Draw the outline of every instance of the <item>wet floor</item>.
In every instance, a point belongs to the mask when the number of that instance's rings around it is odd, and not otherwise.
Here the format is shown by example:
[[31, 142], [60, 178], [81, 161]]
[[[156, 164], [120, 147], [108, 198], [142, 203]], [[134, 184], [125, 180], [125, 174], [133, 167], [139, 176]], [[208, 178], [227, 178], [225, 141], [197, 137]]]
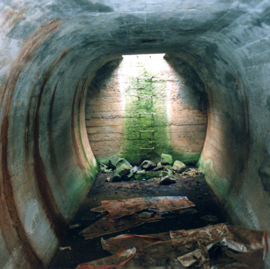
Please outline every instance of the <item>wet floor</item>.
[[195, 177], [188, 177], [184, 178], [180, 176], [176, 177], [176, 184], [172, 184], [167, 186], [161, 185], [155, 181], [150, 181], [108, 182], [108, 178], [112, 178], [110, 174], [99, 173], [95, 183], [79, 211], [72, 224], [80, 224], [80, 227], [69, 230], [65, 239], [61, 242], [60, 246], [64, 247], [68, 246], [72, 249], [59, 250], [56, 254], [48, 268], [51, 269], [75, 269], [79, 264], [106, 257], [112, 254], [102, 249], [100, 237], [88, 240], [86, 240], [78, 233], [95, 222], [101, 217], [99, 213], [91, 212], [91, 208], [99, 206], [101, 200], [108, 200], [125, 199], [141, 197], [166, 196], [187, 196], [196, 206], [186, 213], [182, 214], [168, 214], [165, 219], [158, 222], [144, 224], [121, 232], [103, 236], [104, 240], [114, 236], [125, 233], [142, 235], [147, 234], [166, 232], [172, 230], [179, 230], [184, 229], [186, 230], [198, 228], [219, 223], [231, 224], [223, 209], [207, 184], [203, 175], [201, 174]]

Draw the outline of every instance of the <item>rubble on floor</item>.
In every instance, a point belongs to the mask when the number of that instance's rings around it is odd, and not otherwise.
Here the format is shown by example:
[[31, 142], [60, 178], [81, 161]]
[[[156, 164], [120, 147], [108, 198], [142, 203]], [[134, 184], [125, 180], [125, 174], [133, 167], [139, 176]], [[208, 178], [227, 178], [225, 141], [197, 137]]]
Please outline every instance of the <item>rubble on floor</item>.
[[178, 160], [176, 160], [173, 165], [172, 169], [175, 171], [179, 173], [184, 171], [186, 169], [186, 165], [182, 162]]
[[[266, 235], [257, 231], [249, 236], [250, 230], [242, 227], [234, 230], [228, 217], [216, 199], [206, 182], [203, 174], [197, 168], [187, 167], [183, 173], [176, 172], [170, 165], [161, 165], [149, 170], [134, 166], [126, 177], [132, 173], [136, 175], [138, 171], [151, 172], [161, 172], [166, 174], [162, 177], [156, 177], [145, 180], [124, 180], [120, 177], [120, 182], [111, 182], [118, 158], [114, 158], [110, 167], [104, 166], [108, 171], [98, 173], [97, 178], [83, 205], [80, 209], [76, 217], [70, 225], [66, 238], [61, 242], [61, 246], [48, 268], [53, 269], [63, 268], [68, 269], [75, 269], [80, 263], [79, 269], [96, 268], [113, 268], [160, 269], [187, 268], [191, 269], [200, 268], [209, 268], [209, 258], [211, 269], [241, 269], [259, 269], [267, 249]], [[131, 205], [121, 203], [130, 199], [140, 198], [151, 197], [181, 196], [187, 196], [197, 206], [166, 212], [159, 212], [154, 207], [113, 219], [105, 208], [100, 208], [101, 202], [105, 200], [110, 201], [122, 201], [116, 208], [112, 208], [112, 216], [121, 216], [121, 209]], [[202, 235], [206, 230], [200, 227], [213, 227], [207, 235], [214, 238], [215, 231], [220, 231], [219, 235], [226, 239], [208, 243]], [[169, 185], [161, 185], [160, 181], [170, 173], [176, 183]], [[177, 243], [182, 241], [187, 243], [180, 247]], [[97, 213], [88, 209], [98, 208]], [[176, 249], [172, 248], [175, 243]]]
[[159, 184], [162, 185], [166, 185], [175, 184], [176, 182], [176, 180], [172, 178], [167, 175], [168, 176], [166, 176], [160, 180]]
[[194, 177], [198, 176], [202, 174], [199, 170], [200, 169], [193, 168], [189, 168], [187, 169], [181, 174], [182, 178]]
[[121, 175], [119, 176], [123, 177], [129, 174], [132, 167], [130, 163], [126, 160], [124, 158], [120, 158], [116, 163], [116, 166], [115, 173]]
[[[111, 157], [108, 161], [107, 165], [103, 164], [100, 164], [100, 170], [104, 173], [111, 173], [112, 177], [106, 181], [117, 182], [135, 180], [150, 180], [160, 181], [160, 184], [166, 185], [173, 184], [177, 176], [182, 175], [195, 177], [201, 174], [200, 170], [193, 168], [187, 168], [186, 164], [178, 160], [173, 161], [172, 155], [167, 154], [161, 154], [160, 160], [157, 165], [153, 160], [144, 160], [139, 167], [137, 166], [132, 166], [128, 161], [123, 158], [120, 158], [116, 156]], [[163, 180], [167, 175], [171, 180]]]
[[[112, 254], [112, 256], [80, 264], [77, 269], [94, 268], [98, 269], [111, 268], [127, 268], [131, 269], [146, 268], [173, 268], [230, 269], [259, 269], [262, 265], [265, 256], [268, 250], [266, 232], [252, 230], [244, 227], [229, 225], [222, 223], [190, 230], [171, 230], [167, 232], [143, 235], [133, 234], [125, 234], [105, 239], [101, 238], [102, 248]], [[80, 232], [86, 240], [121, 232], [146, 223], [159, 222], [167, 218], [176, 217], [168, 213], [188, 214], [194, 214], [199, 213], [194, 209], [195, 204], [184, 196], [159, 196], [155, 197], [141, 197], [128, 199], [102, 200], [100, 206], [92, 208], [90, 211], [105, 215]], [[186, 182], [186, 178], [195, 178], [203, 174], [197, 169], [191, 168], [183, 170], [184, 165], [179, 162], [174, 163], [174, 169], [164, 161], [161, 169], [151, 161], [145, 160], [140, 167], [134, 169], [136, 175], [143, 175], [162, 172], [162, 178], [149, 177], [148, 181], [156, 180], [159, 185], [165, 185], [176, 184], [174, 177], [182, 169], [181, 176]], [[209, 223], [218, 221], [218, 217], [209, 214], [200, 217], [201, 220]], [[125, 160], [120, 160], [120, 166], [124, 164], [128, 166]], [[191, 186], [197, 186], [199, 181], [191, 182]], [[129, 166], [129, 173], [133, 168]], [[163, 176], [165, 171], [167, 175]]]
[[149, 170], [153, 169], [157, 166], [154, 162], [147, 160], [145, 160], [145, 162], [144, 160], [140, 166], [142, 169]]
[[142, 235], [125, 234], [105, 240], [101, 239], [103, 249], [111, 253], [112, 256], [79, 265], [76, 269], [99, 268], [112, 268], [114, 267], [134, 269], [141, 268], [180, 268], [227, 269], [259, 269], [262, 265], [263, 261], [268, 250], [266, 232], [249, 229], [244, 227], [229, 225], [228, 226], [222, 223], [197, 229], [172, 231], [166, 233]]
[[173, 163], [173, 159], [171, 155], [167, 154], [161, 154], [161, 162], [160, 160], [161, 165], [172, 165]]

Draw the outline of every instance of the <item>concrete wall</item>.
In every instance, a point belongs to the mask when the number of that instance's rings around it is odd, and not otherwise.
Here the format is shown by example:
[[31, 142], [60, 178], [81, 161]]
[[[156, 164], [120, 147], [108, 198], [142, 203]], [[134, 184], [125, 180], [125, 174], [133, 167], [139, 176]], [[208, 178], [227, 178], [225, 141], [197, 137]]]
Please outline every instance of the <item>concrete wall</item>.
[[[171, 154], [175, 160], [178, 159], [186, 163], [197, 164], [205, 139], [207, 118], [206, 111], [206, 100], [203, 85], [195, 71], [187, 64], [174, 57], [166, 57], [170, 64], [163, 58], [164, 54], [140, 55], [126, 56], [121, 60], [115, 60], [108, 63], [99, 70], [88, 89], [86, 104], [86, 124], [88, 137], [95, 157], [101, 162], [106, 163], [109, 157], [115, 155], [126, 158], [130, 163], [139, 165], [144, 159], [151, 159], [158, 162], [162, 153]], [[139, 131], [154, 131], [148, 134]]]
[[[183, 60], [194, 68], [204, 83], [209, 102], [207, 135], [199, 166], [206, 173], [208, 181], [222, 201], [235, 223], [258, 229], [269, 230], [270, 212], [270, 143], [268, 138], [270, 131], [269, 86], [270, 58], [269, 17], [270, 1], [227, 1], [215, 0], [209, 1], [169, 0], [163, 1], [139, 0], [135, 1], [103, 0], [98, 1], [46, 0], [30, 1], [8, 0], [0, 2], [0, 96], [1, 102], [0, 121], [1, 125], [0, 168], [0, 268], [42, 268], [42, 264], [46, 265], [53, 255], [65, 226], [73, 216], [92, 182], [96, 166], [88, 141], [85, 127], [84, 108], [86, 89], [97, 70], [107, 62], [124, 54], [153, 53], [168, 53]], [[268, 254], [264, 268], [270, 268], [270, 258]]]

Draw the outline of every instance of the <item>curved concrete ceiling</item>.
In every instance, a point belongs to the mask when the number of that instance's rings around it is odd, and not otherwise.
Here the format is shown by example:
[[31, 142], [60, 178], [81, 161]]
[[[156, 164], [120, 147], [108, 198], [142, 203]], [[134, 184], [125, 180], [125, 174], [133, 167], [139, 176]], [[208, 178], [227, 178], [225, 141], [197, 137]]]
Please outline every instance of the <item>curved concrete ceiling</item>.
[[[0, 3], [0, 69], [1, 125], [0, 226], [0, 268], [42, 268], [48, 264], [68, 223], [72, 219], [93, 181], [97, 168], [86, 134], [84, 122], [84, 106], [86, 89], [98, 69], [107, 62], [124, 54], [149, 53], [169, 53], [186, 61], [195, 69], [205, 84], [209, 105], [208, 126], [207, 135], [200, 163], [209, 183], [224, 204], [234, 222], [252, 228], [269, 230], [270, 182], [270, 167], [269, 118], [270, 114], [269, 75], [269, 49], [270, 1], [224, 1], [220, 0], [180, 1], [168, 0], [164, 1], [138, 0], [131, 1], [109, 0], [92, 1], [86, 0], [48, 0], [30, 1], [7, 0]], [[270, 258], [266, 258], [265, 268], [270, 267]]]

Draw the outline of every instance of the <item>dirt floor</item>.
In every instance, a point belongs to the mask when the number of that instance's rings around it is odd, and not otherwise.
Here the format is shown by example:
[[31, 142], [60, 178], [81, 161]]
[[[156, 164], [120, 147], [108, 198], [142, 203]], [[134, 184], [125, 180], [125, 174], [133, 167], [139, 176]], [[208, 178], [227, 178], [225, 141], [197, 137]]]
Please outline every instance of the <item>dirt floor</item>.
[[86, 240], [78, 233], [96, 221], [101, 218], [101, 214], [89, 211], [91, 208], [99, 206], [101, 200], [111, 200], [143, 197], [166, 196], [185, 196], [196, 205], [189, 213], [179, 214], [174, 213], [167, 215], [165, 219], [158, 222], [144, 224], [122, 232], [103, 236], [104, 240], [105, 239], [121, 234], [126, 233], [143, 235], [146, 234], [166, 232], [172, 230], [191, 229], [198, 228], [219, 223], [231, 224], [222, 207], [219, 203], [207, 184], [203, 175], [201, 174], [195, 177], [190, 177], [184, 178], [180, 176], [175, 177], [177, 183], [166, 186], [162, 185], [155, 181], [140, 181], [118, 182], [114, 183], [106, 180], [112, 177], [111, 174], [99, 173], [94, 185], [90, 191], [84, 203], [80, 209], [72, 224], [79, 224], [79, 227], [69, 230], [65, 238], [59, 246], [64, 247], [68, 246], [72, 249], [59, 250], [56, 254], [48, 268], [51, 269], [75, 269], [78, 264], [105, 257], [112, 254], [102, 249], [100, 237], [89, 240]]

